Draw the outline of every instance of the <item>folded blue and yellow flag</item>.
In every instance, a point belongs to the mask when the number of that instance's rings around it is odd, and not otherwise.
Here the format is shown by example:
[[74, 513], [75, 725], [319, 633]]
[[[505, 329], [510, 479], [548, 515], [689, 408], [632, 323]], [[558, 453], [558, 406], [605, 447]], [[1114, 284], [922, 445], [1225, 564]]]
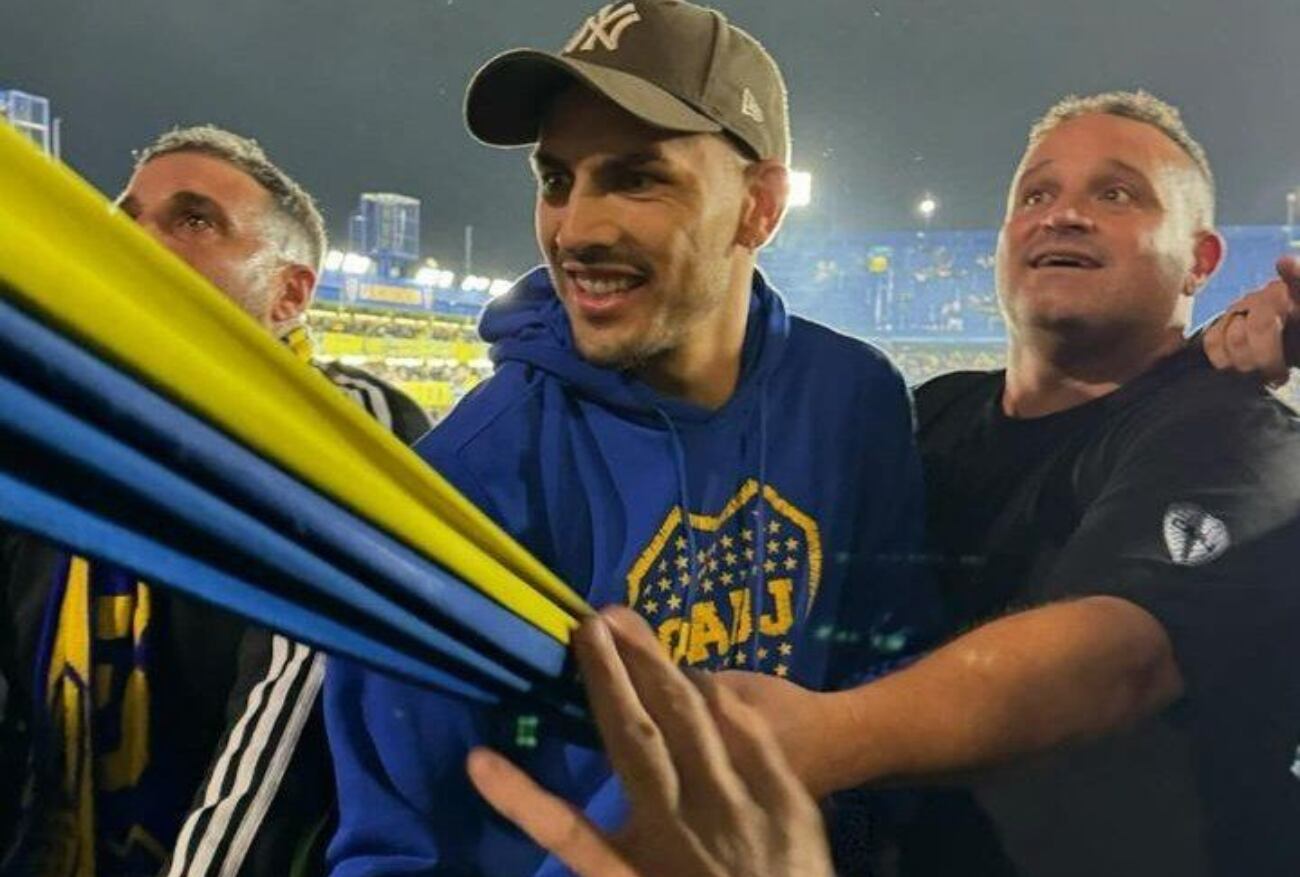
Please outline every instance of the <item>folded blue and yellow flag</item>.
[[126, 566], [152, 581], [183, 590], [321, 647], [475, 700], [530, 699], [573, 716], [580, 713], [572, 686], [561, 682], [568, 636], [587, 604], [421, 460], [264, 331], [195, 272], [131, 223], [67, 168], [50, 161], [5, 126], [0, 126], [0, 518], [88, 554]]

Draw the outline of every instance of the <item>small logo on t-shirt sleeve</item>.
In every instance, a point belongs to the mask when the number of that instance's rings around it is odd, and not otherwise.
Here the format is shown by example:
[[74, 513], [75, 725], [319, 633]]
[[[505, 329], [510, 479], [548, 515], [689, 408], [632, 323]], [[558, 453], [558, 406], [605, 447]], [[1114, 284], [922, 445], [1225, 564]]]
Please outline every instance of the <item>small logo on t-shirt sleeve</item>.
[[1172, 503], [1165, 512], [1163, 523], [1163, 533], [1166, 546], [1174, 563], [1187, 566], [1201, 565], [1214, 560], [1226, 551], [1230, 544], [1229, 532], [1225, 523], [1193, 503]]

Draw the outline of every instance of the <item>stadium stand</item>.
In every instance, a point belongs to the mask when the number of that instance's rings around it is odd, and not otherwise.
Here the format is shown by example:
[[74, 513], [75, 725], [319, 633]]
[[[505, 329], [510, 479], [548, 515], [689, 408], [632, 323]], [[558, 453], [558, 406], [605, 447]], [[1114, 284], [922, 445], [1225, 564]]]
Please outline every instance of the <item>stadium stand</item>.
[[[762, 265], [772, 282], [785, 294], [791, 309], [852, 335], [874, 342], [891, 355], [910, 383], [916, 384], [945, 371], [1001, 367], [1006, 330], [996, 303], [993, 254], [996, 244], [996, 231], [904, 231], [873, 234], [840, 234], [796, 228], [784, 230], [776, 244], [763, 252]], [[491, 371], [486, 345], [478, 338], [472, 318], [487, 297], [460, 293], [456, 300], [413, 296], [398, 307], [396, 291], [415, 288], [393, 279], [385, 280], [393, 305], [358, 298], [354, 305], [342, 294], [326, 297], [311, 316], [320, 356], [362, 366], [403, 387], [437, 418]], [[1295, 246], [1286, 226], [1236, 226], [1223, 229], [1229, 246], [1225, 264], [1196, 302], [1196, 321], [1204, 321], [1225, 308], [1236, 296], [1270, 280], [1276, 258]], [[322, 286], [331, 291], [346, 288], [349, 279], [326, 274]], [[1281, 394], [1294, 404], [1300, 402], [1300, 382], [1291, 382]]]
[[[877, 344], [889, 353], [913, 385], [948, 370], [1001, 368], [1006, 331], [996, 303], [993, 254], [997, 243], [995, 231], [905, 231], [875, 234], [828, 234], [821, 230], [787, 229], [773, 246], [763, 252], [762, 265], [772, 282], [785, 294], [793, 310]], [[1222, 229], [1228, 244], [1225, 263], [1195, 303], [1195, 321], [1204, 321], [1226, 308], [1237, 296], [1275, 278], [1273, 265], [1279, 256], [1300, 246], [1287, 226], [1233, 226]], [[1300, 402], [1300, 382], [1293, 380], [1279, 393], [1294, 405]]]
[[309, 315], [319, 359], [359, 366], [401, 387], [435, 417], [439, 417], [491, 371], [486, 345], [478, 338], [474, 323], [463, 317], [403, 312], [359, 311], [317, 307]]

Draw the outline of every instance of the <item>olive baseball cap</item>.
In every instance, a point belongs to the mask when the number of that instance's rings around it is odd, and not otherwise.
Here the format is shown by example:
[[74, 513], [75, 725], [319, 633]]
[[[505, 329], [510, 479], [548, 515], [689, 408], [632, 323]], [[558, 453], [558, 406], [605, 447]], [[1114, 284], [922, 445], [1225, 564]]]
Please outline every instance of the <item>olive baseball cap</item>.
[[467, 128], [478, 140], [493, 146], [519, 146], [537, 142], [541, 123], [554, 96], [576, 81], [587, 86], [651, 125], [672, 131], [727, 134], [752, 158], [789, 162], [790, 144], [786, 87], [775, 61], [753, 37], [729, 23], [720, 12], [679, 0], [632, 0], [610, 3], [587, 18], [559, 53], [524, 48], [508, 51], [491, 59], [478, 70], [467, 88], [465, 110]]

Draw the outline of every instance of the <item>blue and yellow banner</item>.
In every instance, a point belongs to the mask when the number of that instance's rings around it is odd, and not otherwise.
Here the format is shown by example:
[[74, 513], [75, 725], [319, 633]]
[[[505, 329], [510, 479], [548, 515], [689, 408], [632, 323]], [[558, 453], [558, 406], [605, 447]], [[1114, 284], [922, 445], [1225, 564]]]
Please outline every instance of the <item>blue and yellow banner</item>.
[[12, 131], [0, 125], [0, 278], [5, 296], [87, 350], [116, 365], [414, 551], [441, 566], [560, 642], [566, 642], [577, 616], [589, 611], [583, 600], [410, 451], [341, 395], [319, 374], [303, 364], [185, 264], [112, 209], [105, 199], [67, 168], [49, 160]]

